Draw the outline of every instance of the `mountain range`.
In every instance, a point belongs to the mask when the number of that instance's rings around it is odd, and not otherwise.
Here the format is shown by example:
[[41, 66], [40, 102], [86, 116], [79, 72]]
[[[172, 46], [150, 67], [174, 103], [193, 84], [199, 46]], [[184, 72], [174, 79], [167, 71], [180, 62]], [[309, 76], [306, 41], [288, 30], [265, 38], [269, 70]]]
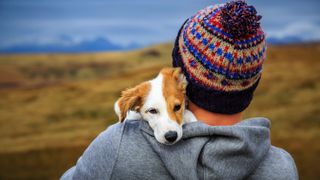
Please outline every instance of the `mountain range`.
[[[130, 50], [140, 48], [144, 46], [142, 45], [133, 43], [127, 46], [124, 46], [113, 43], [105, 38], [99, 37], [92, 40], [85, 40], [78, 43], [68, 43], [66, 46], [66, 43], [59, 43], [47, 44], [47, 45], [32, 43], [20, 44], [5, 48], [0, 48], [0, 53], [4, 54], [27, 53], [70, 53], [91, 52], [114, 51], [119, 51]], [[306, 42], [304, 40], [296, 36], [281, 37], [283, 38], [271, 37], [267, 38], [267, 42], [270, 44], [282, 45], [283, 44], [294, 44]]]
[[21, 44], [5, 48], [0, 49], [0, 53], [8, 54], [15, 53], [70, 53], [91, 52], [112, 51], [116, 51], [131, 50], [139, 47], [139, 45], [133, 43], [127, 46], [123, 46], [113, 43], [107, 39], [105, 38], [98, 37], [98, 38], [91, 40], [85, 40], [79, 43], [54, 43], [45, 45], [41, 44], [31, 43]]

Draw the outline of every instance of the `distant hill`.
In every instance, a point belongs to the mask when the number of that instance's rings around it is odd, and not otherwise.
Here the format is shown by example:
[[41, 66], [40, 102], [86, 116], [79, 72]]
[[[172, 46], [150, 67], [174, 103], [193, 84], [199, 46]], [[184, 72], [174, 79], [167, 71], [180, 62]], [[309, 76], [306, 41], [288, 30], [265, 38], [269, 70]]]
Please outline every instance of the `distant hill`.
[[[62, 36], [56, 39], [62, 40], [55, 43], [46, 45], [37, 43], [32, 43], [20, 44], [16, 45], [6, 48], [0, 48], [0, 53], [4, 54], [39, 53], [76, 53], [97, 52], [120, 51], [128, 50], [132, 50], [140, 48], [143, 48], [143, 45], [135, 43], [132, 43], [126, 46], [119, 45], [112, 42], [105, 38], [99, 37], [95, 39], [91, 40], [85, 40], [78, 43], [74, 43], [70, 37], [62, 35]], [[307, 43], [306, 41], [297, 36], [276, 37], [267, 37], [267, 41], [269, 44], [280, 45], [292, 44]]]
[[110, 42], [108, 39], [99, 37], [98, 38], [91, 40], [86, 40], [79, 43], [71, 43], [67, 44], [59, 43], [45, 45], [41, 44], [36, 44], [32, 43], [24, 44], [17, 45], [6, 48], [0, 49], [0, 53], [10, 53], [8, 54], [15, 53], [69, 53], [90, 52], [112, 51], [130, 50], [138, 48], [140, 46], [137, 44], [131, 44], [127, 46], [123, 46]]
[[287, 36], [283, 37], [268, 37], [267, 40], [268, 43], [271, 44], [279, 45], [280, 44], [295, 44], [304, 43], [305, 41], [299, 37], [297, 36]]
[[[118, 122], [113, 109], [114, 103], [119, 96], [122, 90], [155, 77], [162, 67], [171, 66], [171, 57], [172, 43], [169, 43], [133, 51], [121, 52], [65, 54], [38, 54], [0, 55], [0, 179], [57, 179], [69, 168], [75, 164], [85, 149], [94, 138], [109, 125]], [[269, 46], [261, 80], [256, 92], [252, 103], [245, 113], [243, 118], [262, 116], [269, 118], [271, 122], [271, 143], [280, 147], [291, 153], [298, 167], [300, 179], [319, 179], [320, 145], [320, 72], [320, 44], [313, 44]]]

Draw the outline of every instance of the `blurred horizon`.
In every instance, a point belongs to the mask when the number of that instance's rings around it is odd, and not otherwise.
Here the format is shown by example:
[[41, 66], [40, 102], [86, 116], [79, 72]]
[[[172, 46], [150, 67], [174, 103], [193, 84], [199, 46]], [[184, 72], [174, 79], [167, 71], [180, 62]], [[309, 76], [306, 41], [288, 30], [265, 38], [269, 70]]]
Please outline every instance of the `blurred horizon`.
[[[0, 0], [0, 125], [0, 179], [57, 179], [69, 168], [76, 163], [78, 159], [95, 137], [110, 125], [116, 123], [118, 119], [114, 112], [114, 103], [120, 96], [122, 91], [137, 84], [154, 78], [162, 68], [172, 66], [171, 53], [176, 35], [181, 25], [185, 20], [207, 5], [227, 2], [219, 0], [137, 0], [133, 1], [125, 0], [109, 1], [95, 0], [91, 1], [79, 0]], [[248, 4], [252, 4], [262, 16], [262, 26], [268, 37], [267, 61], [264, 65], [262, 77], [251, 104], [244, 113], [243, 119], [254, 117], [267, 117], [271, 123], [270, 135], [272, 145], [282, 148], [289, 152], [295, 160], [301, 179], [320, 179], [320, 172], [318, 166], [320, 159], [320, 73], [320, 45], [320, 0], [300, 1], [296, 0], [268, 1], [247, 0]]]
[[[141, 0], [131, 1], [127, 0], [107, 1], [88, 1], [80, 0], [76, 1], [72, 0], [68, 1], [30, 0], [26, 1], [20, 0], [2, 0], [0, 3], [0, 27], [1, 31], [0, 36], [0, 53], [41, 52], [87, 52], [121, 50], [129, 50], [149, 46], [155, 44], [174, 41], [177, 32], [183, 22], [199, 10], [211, 4], [225, 3], [227, 1], [209, 0], [178, 0], [174, 1], [168, 0]], [[274, 0], [264, 1], [259, 1], [247, 0], [247, 3], [255, 6], [259, 14], [263, 15], [262, 22], [262, 26], [267, 35], [268, 42], [275, 44], [284, 44], [308, 42], [320, 42], [320, 13], [317, 8], [320, 7], [320, 1], [314, 0], [301, 1], [295, 0], [288, 0], [278, 1]]]

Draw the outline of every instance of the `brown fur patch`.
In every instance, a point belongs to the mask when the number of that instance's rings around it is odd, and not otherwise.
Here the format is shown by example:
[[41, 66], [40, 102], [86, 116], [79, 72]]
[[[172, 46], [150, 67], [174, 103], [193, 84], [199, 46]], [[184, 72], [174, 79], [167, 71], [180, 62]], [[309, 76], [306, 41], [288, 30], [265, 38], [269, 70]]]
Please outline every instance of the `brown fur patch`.
[[149, 92], [151, 88], [151, 86], [150, 82], [145, 82], [138, 85], [133, 88], [122, 91], [122, 93], [121, 97], [118, 101], [118, 104], [120, 111], [119, 121], [122, 122], [125, 120], [127, 112], [130, 110], [133, 110], [139, 112], [141, 107], [145, 101], [145, 99]]
[[[186, 82], [184, 78], [181, 73], [181, 69], [179, 68], [165, 68], [161, 70], [161, 74], [163, 75], [163, 80], [162, 85], [163, 95], [166, 101], [167, 105], [167, 110], [171, 119], [175, 121], [179, 124], [181, 124], [183, 119], [183, 114], [185, 107], [185, 96]], [[175, 113], [174, 109], [175, 105], [179, 105], [182, 107], [177, 111]]]

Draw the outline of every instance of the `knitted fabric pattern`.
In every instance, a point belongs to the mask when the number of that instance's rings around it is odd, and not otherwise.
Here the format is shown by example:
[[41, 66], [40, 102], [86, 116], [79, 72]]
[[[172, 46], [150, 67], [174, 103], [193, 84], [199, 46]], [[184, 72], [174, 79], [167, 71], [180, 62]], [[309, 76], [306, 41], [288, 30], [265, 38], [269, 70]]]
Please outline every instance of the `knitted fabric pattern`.
[[[177, 37], [173, 53], [173, 66], [177, 67], [181, 67], [188, 80], [187, 94], [190, 100], [201, 107], [210, 111], [220, 113], [231, 114], [243, 111], [250, 103], [255, 89], [261, 76], [262, 66], [266, 58], [266, 47], [265, 36], [258, 22], [262, 16], [256, 16], [256, 9], [252, 6], [248, 6], [244, 1], [235, 1], [222, 5], [216, 5], [207, 7], [201, 10], [195, 15], [187, 20], [181, 28]], [[221, 99], [221, 101], [216, 100]]]

